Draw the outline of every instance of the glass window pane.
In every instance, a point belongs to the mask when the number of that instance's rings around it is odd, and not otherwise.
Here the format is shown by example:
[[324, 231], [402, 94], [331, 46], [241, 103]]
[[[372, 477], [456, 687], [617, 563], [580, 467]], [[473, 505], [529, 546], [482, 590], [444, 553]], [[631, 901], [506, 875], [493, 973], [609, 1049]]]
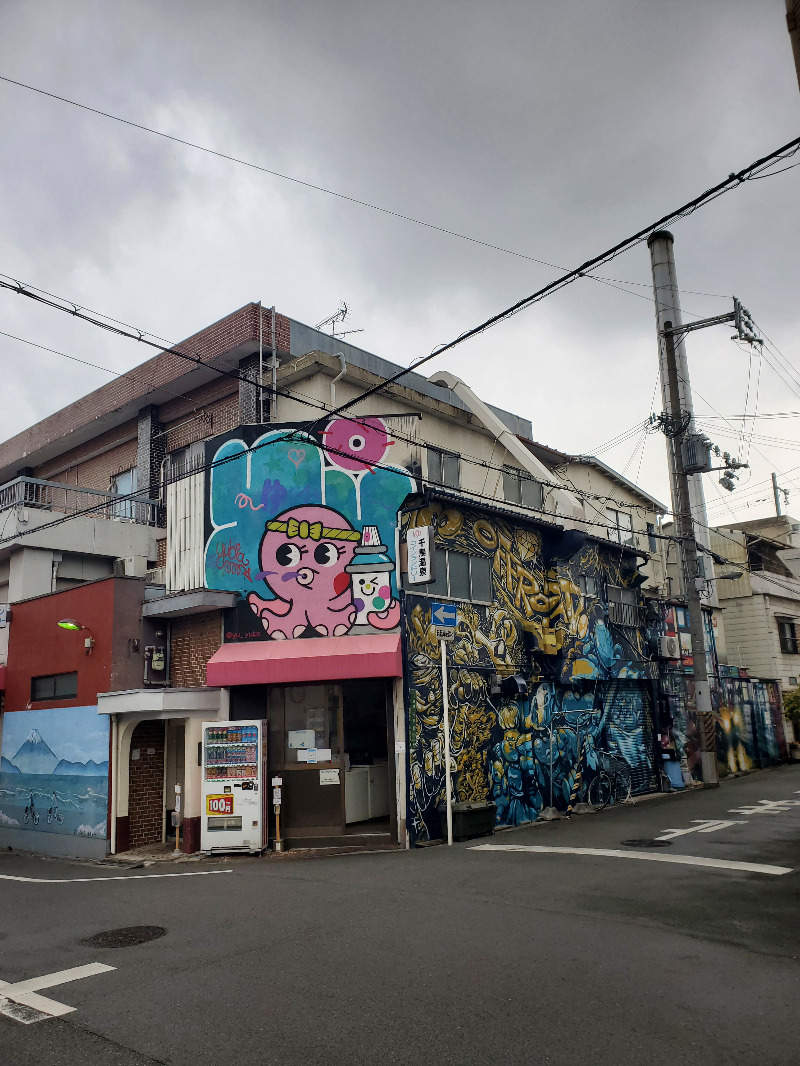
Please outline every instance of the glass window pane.
[[619, 541], [620, 537], [618, 526], [618, 513], [616, 510], [608, 508], [606, 512], [608, 524], [609, 525], [608, 534], [609, 539]]
[[448, 552], [449, 586], [449, 594], [452, 599], [470, 600], [470, 589], [469, 568], [470, 558], [466, 553], [454, 552]]
[[538, 482], [529, 478], [524, 478], [521, 483], [521, 502], [526, 506], [541, 510], [543, 507], [543, 486]]
[[32, 678], [31, 691], [31, 697], [33, 701], [49, 700], [55, 698], [55, 679], [53, 675], [34, 678]]
[[634, 543], [634, 539], [632, 519], [631, 515], [620, 512], [618, 515], [620, 531], [620, 543], [628, 545]]
[[492, 598], [491, 561], [487, 558], [475, 556], [470, 556], [471, 584], [471, 599], [474, 601], [491, 602]]
[[[336, 686], [320, 685], [287, 685], [285, 692], [285, 764], [294, 766], [308, 763], [307, 749], [317, 749], [316, 762], [322, 764], [339, 761], [338, 724], [338, 691]], [[322, 758], [320, 752], [324, 753], [328, 757]], [[331, 750], [331, 756], [327, 755], [327, 749]]]
[[503, 473], [503, 493], [505, 501], [510, 503], [517, 504], [522, 503], [521, 493], [521, 489], [519, 473], [512, 469], [504, 468]]
[[438, 484], [442, 482], [442, 454], [438, 450], [431, 448], [427, 448], [427, 454], [428, 480]]
[[56, 698], [69, 698], [77, 696], [77, 673], [67, 673], [54, 676], [54, 693]]
[[425, 594], [432, 596], [448, 596], [447, 569], [447, 552], [439, 548], [434, 548], [433, 553], [433, 564], [434, 580], [425, 586], [415, 586], [413, 590], [418, 593], [424, 591]]
[[460, 461], [458, 456], [445, 453], [442, 457], [442, 480], [445, 486], [452, 488], [460, 488]]

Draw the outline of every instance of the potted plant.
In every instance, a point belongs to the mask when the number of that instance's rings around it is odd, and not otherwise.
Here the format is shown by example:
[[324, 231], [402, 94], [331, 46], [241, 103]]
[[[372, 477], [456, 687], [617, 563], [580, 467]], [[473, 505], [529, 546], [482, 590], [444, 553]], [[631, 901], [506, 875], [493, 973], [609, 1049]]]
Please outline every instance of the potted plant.
[[784, 711], [784, 716], [792, 725], [794, 740], [789, 743], [789, 748], [790, 758], [794, 761], [800, 761], [800, 744], [797, 739], [800, 734], [800, 686], [783, 695]]

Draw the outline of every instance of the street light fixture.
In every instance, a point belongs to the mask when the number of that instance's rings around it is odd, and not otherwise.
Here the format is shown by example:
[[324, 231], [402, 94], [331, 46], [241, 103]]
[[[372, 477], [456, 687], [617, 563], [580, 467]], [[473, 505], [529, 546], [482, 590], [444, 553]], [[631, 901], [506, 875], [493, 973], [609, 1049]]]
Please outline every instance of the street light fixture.
[[57, 622], [58, 627], [70, 631], [84, 631], [88, 634], [84, 641], [85, 652], [89, 656], [94, 646], [95, 642], [90, 629], [75, 619], [65, 618]]

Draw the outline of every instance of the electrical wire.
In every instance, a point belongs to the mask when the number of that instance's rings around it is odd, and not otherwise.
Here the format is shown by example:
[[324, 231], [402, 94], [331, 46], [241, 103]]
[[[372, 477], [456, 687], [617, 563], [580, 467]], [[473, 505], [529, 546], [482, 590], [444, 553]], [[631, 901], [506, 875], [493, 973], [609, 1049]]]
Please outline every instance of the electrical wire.
[[[594, 494], [576, 488], [576, 493], [587, 498], [591, 497], [627, 510], [636, 511], [642, 514], [650, 513], [650, 509], [642, 505], [634, 504], [628, 501], [620, 501], [610, 495]], [[506, 467], [494, 464], [462, 450], [459, 454], [459, 458], [466, 463], [485, 469], [484, 486], [490, 472], [495, 472], [499, 476], [506, 472]], [[277, 394], [330, 415], [327, 405], [295, 389], [291, 392], [284, 390], [276, 390]], [[14, 339], [68, 359], [78, 358], [11, 334], [3, 334]], [[393, 437], [412, 446], [419, 446], [421, 442], [417, 438], [406, 436], [392, 429]], [[348, 415], [349, 420], [357, 424], [368, 425], [372, 415]], [[537, 479], [544, 488], [563, 489], [565, 485], [555, 482]], [[125, 376], [97, 364], [86, 364], [119, 376]], [[481, 492], [474, 495], [497, 502], [496, 497]], [[191, 401], [191, 396], [184, 393], [173, 394]], [[133, 492], [131, 499], [142, 499]], [[123, 497], [119, 496], [115, 498], [115, 506]], [[395, 469], [393, 466], [385, 469]], [[87, 362], [83, 360], [76, 360], [80, 362]], [[197, 472], [198, 468], [190, 473]]]
[[[374, 203], [275, 170], [211, 148], [99, 109], [0, 74], [1, 81], [93, 114], [201, 152], [345, 201], [470, 243], [558, 270], [567, 270], [561, 265], [470, 236]], [[649, 285], [644, 282], [634, 282], [591, 275], [589, 279], [614, 286], [625, 285]], [[730, 297], [711, 293], [699, 293], [694, 290], [679, 290], [688, 293], [728, 299]]]

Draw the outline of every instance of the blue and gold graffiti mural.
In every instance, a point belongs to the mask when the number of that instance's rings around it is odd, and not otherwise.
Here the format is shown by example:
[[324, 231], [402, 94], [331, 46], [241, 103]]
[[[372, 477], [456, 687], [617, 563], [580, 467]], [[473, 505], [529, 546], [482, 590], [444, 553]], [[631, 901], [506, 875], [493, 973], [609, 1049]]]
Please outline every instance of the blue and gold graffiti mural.
[[[621, 757], [630, 768], [635, 792], [655, 788], [651, 710], [641, 631], [609, 622], [608, 589], [632, 588], [636, 572], [620, 550], [570, 534], [562, 538], [546, 527], [529, 528], [494, 515], [436, 502], [402, 516], [401, 529], [426, 525], [435, 528], [435, 565], [442, 566], [442, 551], [460, 552], [490, 561], [491, 602], [459, 602], [457, 633], [447, 649], [453, 785], [457, 801], [494, 801], [497, 825], [517, 825], [534, 820], [550, 800], [562, 811], [575, 801], [598, 767], [601, 750]], [[445, 783], [440, 650], [431, 622], [430, 599], [409, 589], [404, 600], [409, 730], [409, 830], [412, 842], [440, 836], [439, 806], [444, 803]], [[530, 698], [520, 701], [491, 697], [490, 678], [495, 674], [521, 673], [529, 681]]]
[[296, 425], [246, 426], [209, 442], [205, 461], [212, 464], [206, 510], [205, 580], [207, 588], [239, 592], [240, 606], [226, 615], [226, 640], [287, 639], [395, 629], [400, 620], [393, 557], [397, 510], [417, 484], [409, 472], [384, 461], [393, 442], [382, 420], [373, 417], [357, 421], [335, 417], [314, 436]]

